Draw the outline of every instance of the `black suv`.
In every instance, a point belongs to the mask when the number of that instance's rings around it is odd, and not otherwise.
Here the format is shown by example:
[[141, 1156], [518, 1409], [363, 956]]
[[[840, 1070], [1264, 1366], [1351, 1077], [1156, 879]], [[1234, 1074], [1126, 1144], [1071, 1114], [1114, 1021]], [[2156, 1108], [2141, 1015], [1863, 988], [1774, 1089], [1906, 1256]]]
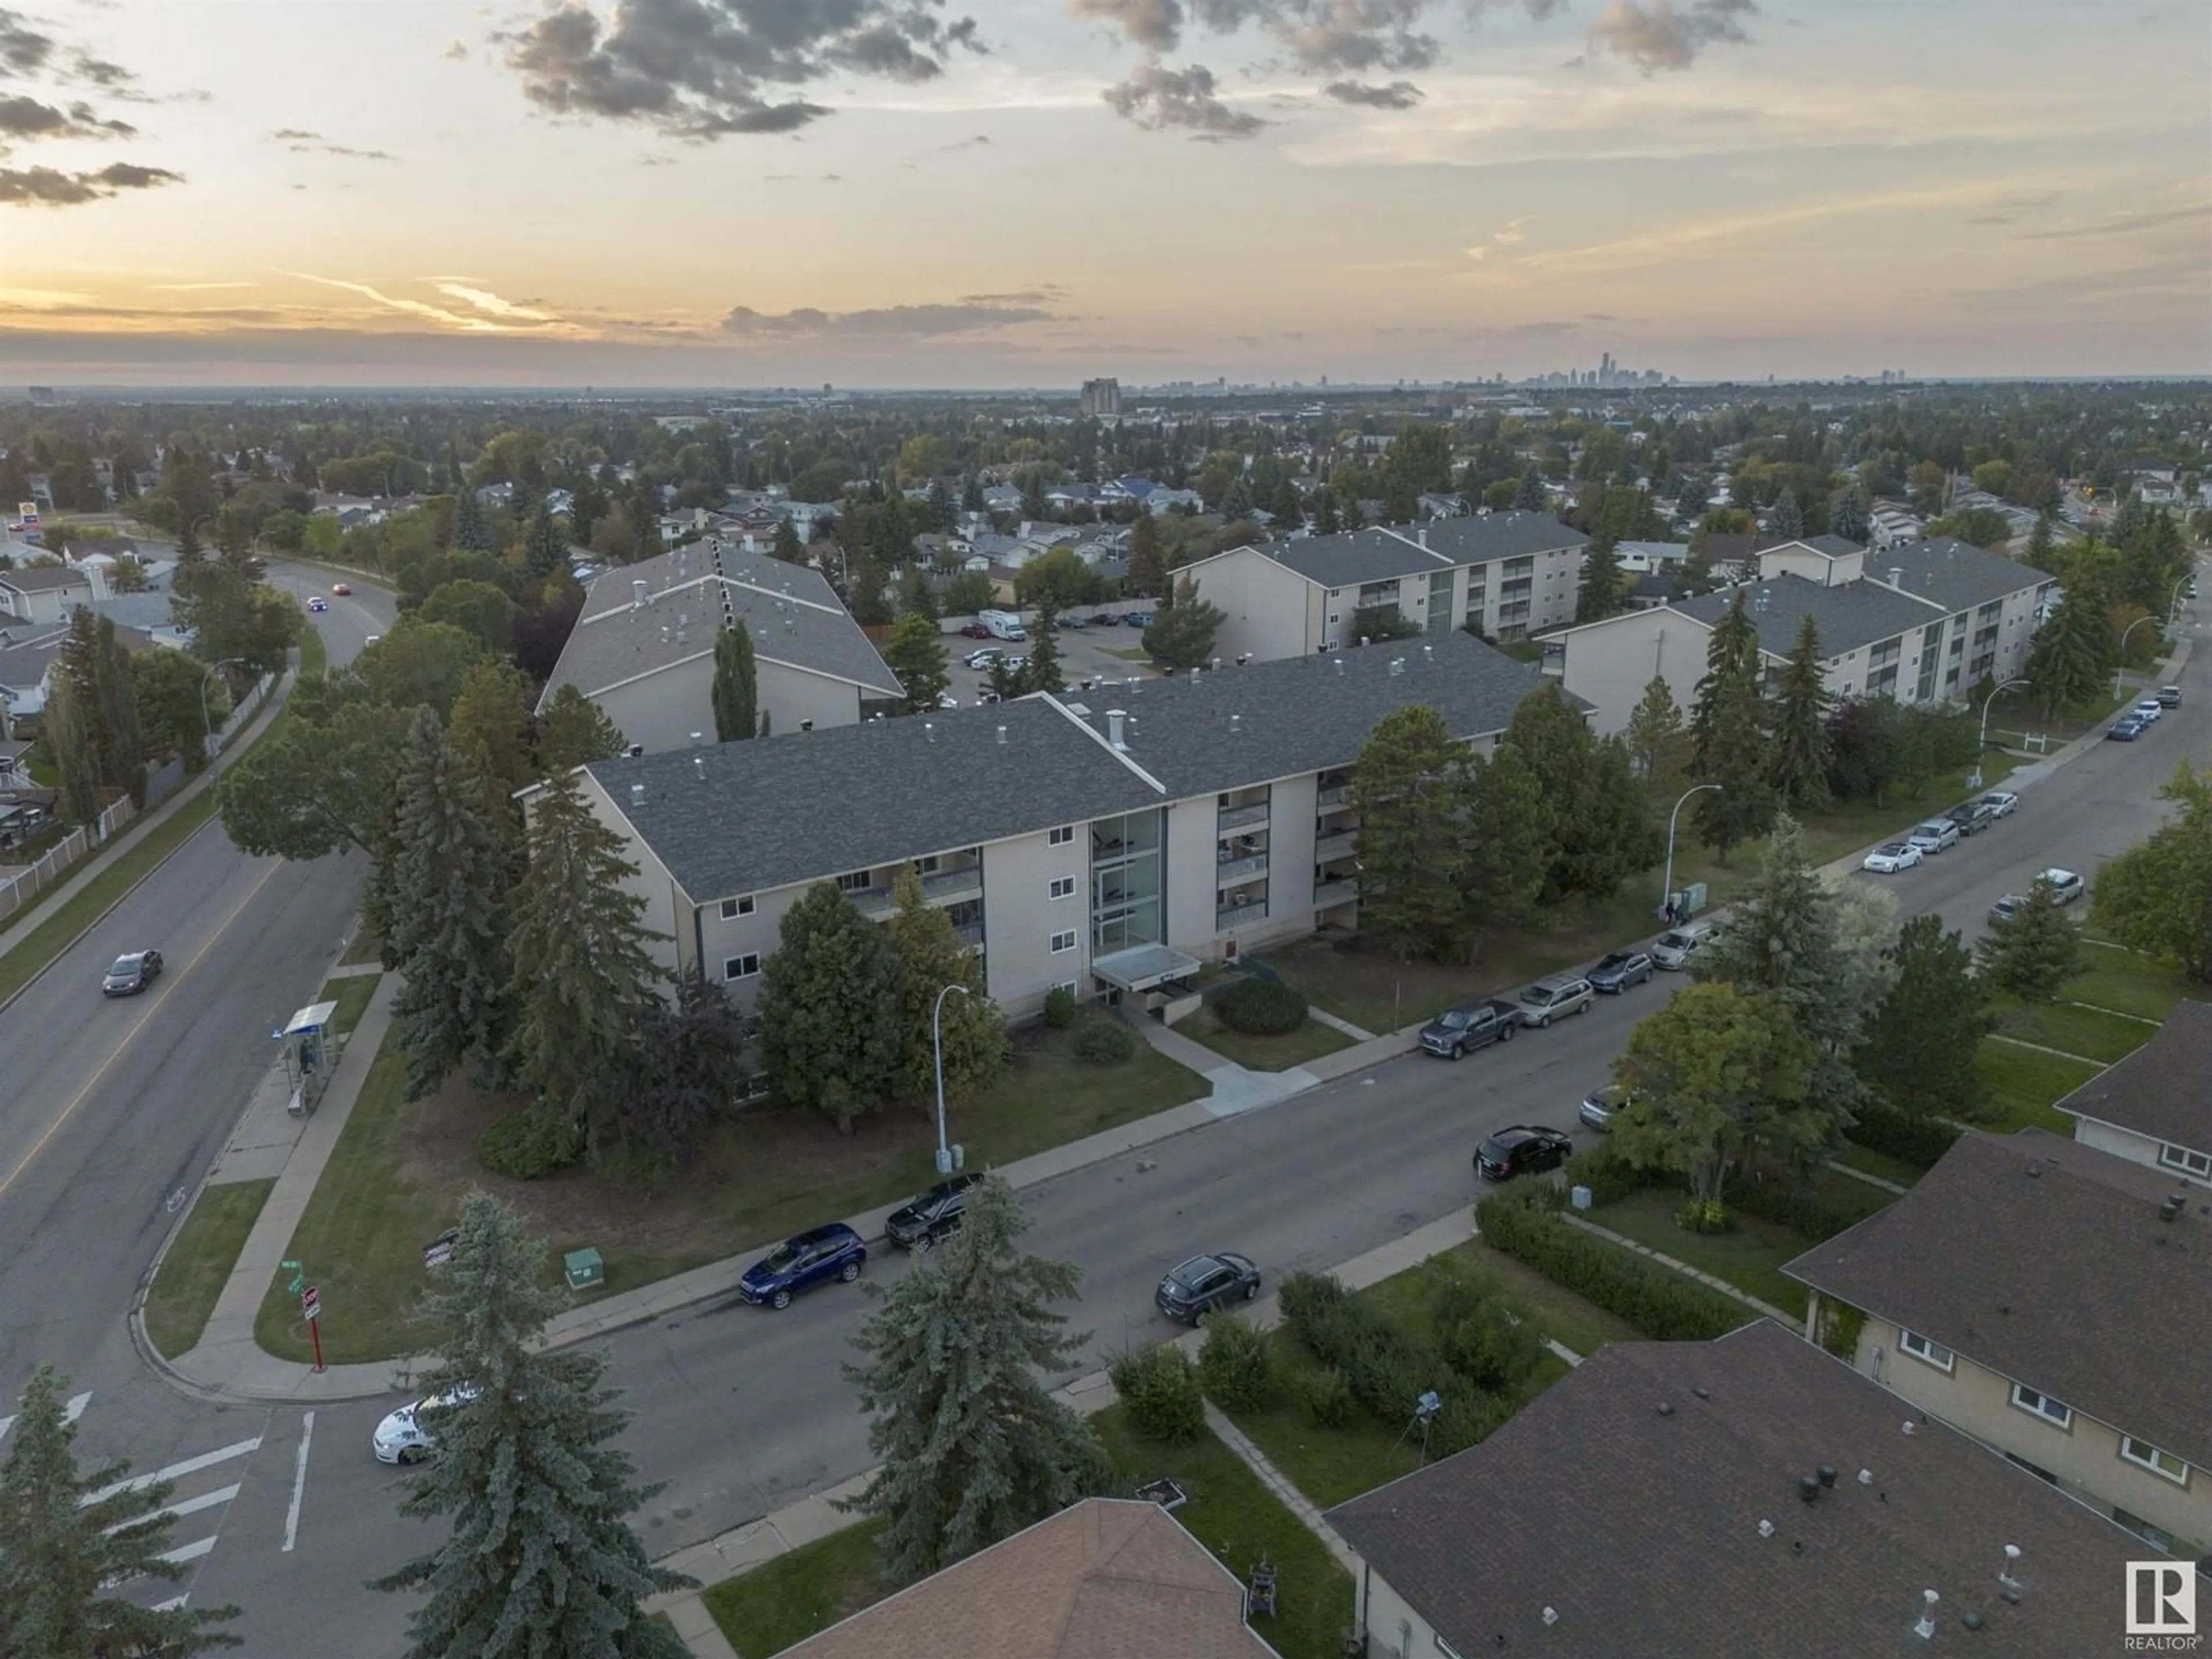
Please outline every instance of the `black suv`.
[[1502, 1129], [1484, 1140], [1473, 1159], [1476, 1172], [1483, 1180], [1501, 1182], [1519, 1175], [1541, 1172], [1561, 1166], [1572, 1153], [1572, 1142], [1565, 1133], [1547, 1127], [1523, 1125]]
[[1456, 1060], [1468, 1052], [1510, 1040], [1521, 1021], [1518, 1009], [1502, 1000], [1490, 999], [1449, 1008], [1420, 1030], [1419, 1045], [1423, 1051]]
[[885, 1225], [887, 1241], [899, 1248], [910, 1250], [927, 1250], [960, 1226], [963, 1217], [968, 1190], [982, 1178], [979, 1173], [958, 1175], [935, 1185], [888, 1217]]
[[1170, 1270], [1160, 1281], [1155, 1295], [1156, 1307], [1173, 1319], [1193, 1325], [1201, 1322], [1207, 1313], [1229, 1303], [1256, 1299], [1261, 1289], [1261, 1273], [1249, 1258], [1227, 1251], [1194, 1256]]
[[1952, 808], [1945, 815], [1958, 826], [1962, 836], [1972, 836], [1996, 822], [1996, 811], [1985, 802], [1979, 799]]

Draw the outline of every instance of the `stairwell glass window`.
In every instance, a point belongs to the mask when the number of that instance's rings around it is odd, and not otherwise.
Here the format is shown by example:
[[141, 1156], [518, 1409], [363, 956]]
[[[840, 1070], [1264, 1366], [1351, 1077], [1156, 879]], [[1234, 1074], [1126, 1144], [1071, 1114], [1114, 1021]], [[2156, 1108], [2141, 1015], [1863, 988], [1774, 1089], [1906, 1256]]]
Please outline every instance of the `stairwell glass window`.
[[1898, 1345], [1904, 1352], [1948, 1373], [1954, 1370], [1955, 1358], [1953, 1351], [1911, 1330], [1900, 1330]]
[[1056, 954], [1075, 950], [1078, 936], [1076, 930], [1066, 930], [1054, 933], [1050, 939], [1050, 951]]
[[744, 896], [740, 897], [725, 898], [720, 902], [720, 915], [722, 920], [728, 921], [751, 915], [755, 913], [756, 904], [754, 896]]
[[2178, 1484], [2186, 1485], [2189, 1467], [2185, 1461], [2149, 1443], [2130, 1436], [2124, 1436], [2121, 1440], [2120, 1456], [2149, 1469]]
[[1073, 876], [1051, 878], [1049, 888], [1049, 900], [1057, 901], [1073, 896], [1076, 890], [1076, 880]]
[[734, 981], [757, 975], [761, 969], [761, 958], [758, 953], [746, 953], [726, 958], [723, 964], [723, 976], [726, 981]]
[[2011, 1392], [2011, 1402], [2015, 1407], [2037, 1416], [2061, 1428], [2070, 1426], [2071, 1408], [2050, 1396], [2020, 1384], [2014, 1384]]

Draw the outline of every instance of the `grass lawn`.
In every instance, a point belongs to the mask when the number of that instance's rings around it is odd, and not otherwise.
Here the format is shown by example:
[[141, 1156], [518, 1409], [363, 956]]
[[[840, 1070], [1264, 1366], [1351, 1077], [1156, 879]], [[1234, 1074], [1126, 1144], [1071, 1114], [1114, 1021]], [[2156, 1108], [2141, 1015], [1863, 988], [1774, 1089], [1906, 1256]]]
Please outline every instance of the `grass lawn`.
[[342, 965], [356, 966], [380, 962], [380, 944], [374, 933], [363, 923], [357, 921], [354, 933], [341, 960]]
[[1607, 1342], [1643, 1340], [1634, 1327], [1477, 1238], [1456, 1247], [1370, 1287], [1364, 1294], [1425, 1336], [1431, 1330], [1431, 1310], [1437, 1289], [1446, 1279], [1468, 1279], [1505, 1295], [1528, 1310], [1544, 1334], [1585, 1357]]
[[[590, 1244], [604, 1254], [607, 1282], [594, 1296], [621, 1291], [769, 1243], [802, 1228], [889, 1204], [932, 1183], [934, 1117], [917, 1112], [874, 1114], [844, 1138], [822, 1120], [769, 1110], [747, 1115], [718, 1133], [693, 1169], [655, 1182], [580, 1170], [535, 1183], [508, 1180], [484, 1170], [475, 1157], [476, 1139], [509, 1103], [453, 1085], [422, 1102], [404, 1102], [405, 1064], [392, 1035], [377, 1057], [287, 1255], [307, 1264], [333, 1312], [321, 1322], [325, 1354], [331, 1364], [387, 1359], [430, 1346], [434, 1339], [407, 1317], [427, 1279], [420, 1248], [455, 1221], [461, 1194], [478, 1185], [515, 1203], [550, 1244], [549, 1278], [561, 1254]], [[1013, 1066], [992, 1091], [951, 1109], [948, 1127], [975, 1169], [1003, 1164], [1198, 1098], [1206, 1086], [1198, 1076], [1143, 1045], [1128, 1063], [1097, 1068], [1073, 1059], [1067, 1034], [1034, 1030], [1018, 1034]], [[281, 1281], [266, 1293], [256, 1328], [261, 1346], [283, 1358], [309, 1358], [307, 1333]]]
[[2126, 1057], [2155, 1034], [2157, 1026], [2128, 1016], [2069, 1004], [2030, 1005], [2007, 1000], [1996, 1007], [1996, 1030], [2025, 1042], [2108, 1064]]
[[1884, 1153], [1847, 1142], [1835, 1158], [1836, 1162], [1904, 1187], [1911, 1188], [1925, 1172], [1911, 1164]]
[[1121, 659], [1134, 663], [1149, 663], [1152, 659], [1152, 653], [1141, 647], [1113, 647], [1102, 645], [1098, 648], [1103, 653]]
[[[1780, 1265], [1802, 1254], [1814, 1242], [1758, 1218], [1737, 1214], [1734, 1231], [1717, 1234], [1695, 1234], [1675, 1226], [1673, 1217], [1682, 1199], [1672, 1191], [1645, 1191], [1593, 1210], [1590, 1219], [1641, 1244], [1705, 1272], [1802, 1319], [1806, 1309], [1805, 1288], [1781, 1274]], [[1879, 1189], [1865, 1188], [1869, 1198], [1881, 1199]]]
[[326, 981], [318, 995], [318, 1000], [334, 1001], [337, 1006], [332, 1020], [338, 1033], [349, 1035], [358, 1024], [381, 979], [378, 974], [346, 975]]
[[741, 1659], [766, 1659], [884, 1597], [890, 1590], [878, 1571], [877, 1541], [882, 1524], [871, 1520], [842, 1529], [738, 1577], [706, 1588], [702, 1595], [706, 1607]]
[[1174, 1029], [1222, 1054], [1224, 1058], [1254, 1071], [1279, 1073], [1351, 1045], [1354, 1039], [1310, 1018], [1296, 1030], [1278, 1036], [1255, 1036], [1236, 1031], [1222, 1023], [1212, 1007], [1207, 1004], [1179, 1023]]
[[1985, 1037], [1976, 1056], [1977, 1067], [1991, 1088], [1990, 1105], [1983, 1126], [1999, 1132], [2014, 1132], [2032, 1125], [2071, 1139], [2074, 1121], [2052, 1109], [2053, 1104], [2097, 1074], [2100, 1066]]
[[149, 1334], [160, 1353], [173, 1358], [195, 1347], [243, 1246], [276, 1182], [272, 1178], [210, 1186], [204, 1189], [164, 1259], [149, 1291], [143, 1313]]
[[2066, 1000], [2138, 1018], [2163, 1021], [2182, 999], [2212, 997], [2212, 988], [2190, 984], [2172, 964], [2089, 938], [2085, 941], [2090, 971], [2065, 987]]

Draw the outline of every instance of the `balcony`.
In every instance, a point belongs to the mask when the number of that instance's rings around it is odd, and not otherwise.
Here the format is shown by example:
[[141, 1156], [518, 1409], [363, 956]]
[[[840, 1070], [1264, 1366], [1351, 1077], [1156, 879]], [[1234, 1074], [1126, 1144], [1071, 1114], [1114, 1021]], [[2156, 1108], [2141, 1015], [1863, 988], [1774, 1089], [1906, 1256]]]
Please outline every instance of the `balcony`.
[[981, 922], [954, 927], [955, 935], [965, 945], [981, 952], [984, 945], [984, 930]]
[[1218, 832], [1224, 834], [1267, 822], [1270, 811], [1269, 803], [1262, 802], [1220, 810], [1218, 819]]
[[1240, 926], [1249, 925], [1265, 920], [1267, 909], [1263, 900], [1247, 905], [1227, 905], [1217, 908], [1217, 932], [1226, 932]]
[[1267, 872], [1268, 859], [1265, 851], [1237, 858], [1218, 861], [1217, 866], [1217, 885], [1233, 884], [1264, 878]]
[[1316, 883], [1313, 891], [1313, 902], [1316, 908], [1326, 908], [1349, 902], [1356, 902], [1358, 896], [1358, 887], [1356, 879], [1347, 878]]
[[1338, 783], [1322, 787], [1316, 793], [1317, 811], [1327, 812], [1347, 807], [1351, 805], [1352, 788], [1349, 783]]
[[1317, 839], [1314, 849], [1316, 863], [1324, 863], [1335, 858], [1352, 856], [1357, 852], [1358, 833], [1348, 831], [1327, 836]]
[[[981, 896], [982, 881], [980, 864], [959, 869], [924, 876], [921, 882], [924, 902], [935, 907]], [[894, 891], [889, 887], [873, 887], [848, 893], [848, 896], [863, 915], [877, 919], [889, 915], [895, 907]]]

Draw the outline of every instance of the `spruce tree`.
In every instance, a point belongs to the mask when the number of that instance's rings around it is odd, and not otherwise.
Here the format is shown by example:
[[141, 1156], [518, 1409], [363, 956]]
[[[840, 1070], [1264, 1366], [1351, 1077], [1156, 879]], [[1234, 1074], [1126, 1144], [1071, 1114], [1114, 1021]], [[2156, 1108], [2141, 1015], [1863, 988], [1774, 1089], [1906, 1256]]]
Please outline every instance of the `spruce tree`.
[[1220, 609], [1202, 598], [1194, 578], [1185, 574], [1174, 586], [1172, 602], [1164, 600], [1152, 623], [1143, 632], [1142, 645], [1154, 656], [1176, 668], [1186, 670], [1200, 666], [1211, 657], [1218, 628], [1225, 617]]
[[763, 964], [762, 1050], [770, 1087], [781, 1107], [818, 1113], [848, 1134], [857, 1116], [882, 1104], [896, 1088], [910, 1033], [902, 1027], [898, 965], [884, 930], [858, 910], [834, 882], [817, 883], [786, 912], [780, 926], [778, 949]]
[[1863, 545], [1869, 542], [1869, 535], [1868, 520], [1856, 488], [1847, 488], [1837, 500], [1831, 514], [1831, 533], [1839, 538]]
[[524, 569], [526, 579], [533, 585], [541, 585], [568, 567], [568, 542], [550, 507], [541, 501], [531, 520], [525, 539]]
[[56, 662], [42, 719], [45, 746], [52, 758], [59, 780], [59, 805], [69, 820], [83, 826], [95, 822], [105, 807], [95, 733], [97, 705]]
[[1073, 1266], [1020, 1253], [1018, 1242], [1030, 1224], [1005, 1179], [991, 1175], [969, 1189], [961, 1229], [890, 1285], [854, 1342], [864, 1360], [845, 1369], [870, 1417], [870, 1447], [881, 1466], [861, 1494], [840, 1507], [883, 1518], [882, 1564], [894, 1583], [915, 1582], [1004, 1539], [1082, 1498], [1107, 1490], [1112, 1468], [1090, 1424], [1048, 1392], [1042, 1376], [1070, 1368], [1089, 1334], [1071, 1333], [1053, 1305], [1077, 1296], [1081, 1274]]
[[1124, 592], [1133, 596], [1156, 597], [1165, 589], [1166, 570], [1163, 557], [1158, 524], [1150, 513], [1141, 511], [1130, 526]]
[[1690, 718], [1693, 769], [1699, 781], [1718, 783], [1719, 788], [1698, 794], [1692, 805], [1693, 822], [1701, 841], [1713, 848], [1723, 864], [1734, 847], [1764, 834], [1772, 823], [1774, 806], [1770, 784], [1761, 663], [1756, 632], [1740, 594], [1709, 638], [1707, 673], [1698, 684]]
[[2014, 996], [2025, 1002], [2053, 1002], [2066, 983], [2087, 969], [2081, 933], [2063, 909], [2051, 884], [2039, 878], [2031, 886], [2024, 902], [2008, 920], [1996, 922], [1975, 946], [1982, 977], [1992, 990]]
[[473, 489], [462, 483], [456, 491], [450, 529], [449, 544], [453, 550], [489, 553], [494, 550], [492, 534], [483, 507]]
[[1317, 491], [1314, 526], [1316, 535], [1331, 535], [1339, 533], [1340, 526], [1334, 491], [1324, 486]]
[[641, 1540], [623, 1518], [661, 1489], [636, 1484], [633, 1459], [613, 1443], [629, 1421], [605, 1379], [606, 1356], [594, 1346], [541, 1351], [538, 1338], [568, 1298], [544, 1281], [544, 1247], [507, 1206], [478, 1190], [464, 1198], [455, 1251], [422, 1309], [426, 1322], [444, 1334], [441, 1360], [425, 1377], [421, 1425], [435, 1437], [438, 1453], [411, 1476], [400, 1513], [418, 1521], [452, 1516], [452, 1532], [438, 1548], [370, 1584], [378, 1590], [422, 1592], [411, 1617], [408, 1659], [684, 1659], [684, 1644], [642, 1610], [648, 1595], [696, 1587], [694, 1581], [651, 1565]]
[[907, 714], [923, 714], [935, 710], [948, 686], [947, 658], [942, 633], [932, 619], [911, 612], [899, 619], [882, 653], [886, 666], [890, 667], [904, 691], [902, 708]]
[[726, 743], [755, 737], [759, 723], [757, 659], [749, 626], [742, 618], [717, 630], [711, 697], [718, 743]]
[[1623, 607], [1621, 591], [1622, 571], [1613, 538], [1601, 533], [1589, 541], [1585, 550], [1577, 605], [1576, 621], [1579, 623], [1598, 621], [1618, 613]]
[[770, 551], [773, 557], [784, 562], [799, 564], [807, 562], [805, 549], [789, 520], [779, 520], [772, 537]]
[[911, 865], [902, 867], [894, 884], [894, 911], [884, 927], [895, 963], [899, 1003], [897, 1023], [904, 1047], [896, 1094], [902, 1102], [926, 1108], [934, 1107], [936, 1044], [933, 1042], [932, 1017], [944, 987], [957, 984], [965, 994], [945, 996], [936, 1027], [941, 1043], [946, 1100], [953, 1103], [991, 1085], [1003, 1073], [1010, 1054], [1004, 1017], [988, 994], [981, 955], [959, 938], [946, 909], [927, 903], [920, 869]]
[[646, 947], [657, 936], [642, 926], [646, 903], [623, 884], [638, 869], [624, 857], [625, 842], [590, 810], [574, 773], [555, 774], [530, 803], [529, 863], [513, 895], [507, 950], [511, 976], [504, 994], [513, 1024], [506, 1055], [516, 1075], [549, 1112], [570, 1119], [586, 1108], [629, 1038], [659, 975]]
[[1888, 953], [1893, 978], [1868, 1018], [1854, 1060], [1855, 1070], [1876, 1099], [1889, 1110], [1915, 1120], [1931, 1116], [1971, 1121], [1978, 1115], [1990, 1091], [1975, 1060], [1982, 1039], [1993, 1027], [1985, 988], [1973, 972], [1973, 956], [1957, 931], [1945, 932], [1940, 916], [1928, 913], [1906, 921]]
[[125, 1461], [80, 1473], [74, 1448], [77, 1426], [67, 1419], [63, 1397], [68, 1384], [42, 1364], [24, 1388], [0, 1472], [0, 1651], [21, 1659], [102, 1659], [106, 1656], [153, 1656], [175, 1659], [241, 1644], [238, 1637], [214, 1627], [237, 1616], [236, 1607], [156, 1609], [114, 1594], [138, 1580], [172, 1584], [189, 1576], [185, 1566], [166, 1559], [176, 1517], [165, 1513], [173, 1481], [129, 1482]]
[[2103, 583], [2085, 574], [2073, 580], [2032, 639], [2025, 673], [2044, 705], [2046, 719], [2063, 708], [2085, 706], [2106, 693], [2113, 673], [2116, 654]]
[[1783, 672], [1774, 707], [1770, 780], [1780, 805], [1792, 811], [1820, 811], [1829, 803], [1826, 720], [1833, 702], [1825, 689], [1820, 645], [1814, 617], [1808, 612], [1801, 618], [1793, 653]]
[[1627, 749], [1617, 738], [1598, 738], [1580, 712], [1567, 702], [1557, 681], [1547, 680], [1520, 701], [1505, 735], [1535, 774], [1551, 827], [1551, 852], [1540, 897], [1550, 904], [1572, 895], [1594, 904], [1611, 898], [1628, 876], [1659, 863], [1664, 849], [1644, 792], [1635, 785]]
[[1352, 786], [1357, 810], [1361, 921], [1389, 939], [1401, 954], [1446, 961], [1464, 954], [1472, 921], [1465, 877], [1471, 782], [1468, 750], [1453, 737], [1436, 709], [1415, 703], [1392, 711], [1376, 724], [1360, 752]]
[[1778, 538], [1793, 540], [1802, 538], [1805, 532], [1804, 515], [1802, 506], [1794, 490], [1784, 489], [1778, 492], [1771, 514], [1771, 530]]
[[1489, 757], [1470, 757], [1468, 768], [1468, 804], [1464, 823], [1462, 882], [1470, 924], [1478, 928], [1504, 931], [1530, 921], [1550, 872], [1556, 819], [1540, 775], [1513, 742], [1502, 740]]
[[1680, 709], [1664, 676], [1654, 676], [1631, 715], [1625, 736], [1633, 770], [1656, 801], [1662, 801], [1670, 807], [1679, 795], [1690, 758], [1691, 743]]
[[680, 1168], [695, 1159], [711, 1130], [735, 1113], [750, 1078], [744, 1061], [746, 1021], [721, 984], [708, 981], [696, 962], [678, 979], [676, 1005], [648, 1002], [628, 1051], [605, 1088], [616, 1133], [623, 1144], [637, 1146]]
[[2026, 562], [2039, 569], [2046, 568], [2054, 540], [2053, 514], [2047, 510], [2039, 514], [2032, 531], [2024, 557]]
[[506, 842], [485, 816], [484, 783], [469, 751], [450, 741], [427, 705], [416, 710], [400, 776], [396, 844], [383, 942], [398, 963], [404, 982], [393, 1006], [402, 1048], [409, 1058], [407, 1098], [417, 1099], [435, 1091], [456, 1066], [467, 1062], [478, 1087], [494, 1087], [501, 1081], [503, 999], [507, 976], [504, 935], [510, 864]]
[[1516, 511], [1541, 512], [1548, 509], [1549, 497], [1540, 471], [1532, 460], [1525, 468], [1519, 479], [1513, 504]]
[[586, 472], [572, 489], [569, 516], [571, 535], [575, 544], [588, 547], [592, 545], [593, 532], [608, 512], [609, 503], [605, 492], [597, 481], [595, 469]]
[[623, 753], [626, 739], [604, 711], [572, 684], [562, 684], [536, 721], [537, 775], [550, 776]]
[[1066, 689], [1065, 677], [1061, 668], [1057, 635], [1059, 613], [1056, 606], [1048, 599], [1039, 605], [1027, 664], [1021, 673], [1021, 688], [1024, 692], [1040, 691], [1058, 694]]

